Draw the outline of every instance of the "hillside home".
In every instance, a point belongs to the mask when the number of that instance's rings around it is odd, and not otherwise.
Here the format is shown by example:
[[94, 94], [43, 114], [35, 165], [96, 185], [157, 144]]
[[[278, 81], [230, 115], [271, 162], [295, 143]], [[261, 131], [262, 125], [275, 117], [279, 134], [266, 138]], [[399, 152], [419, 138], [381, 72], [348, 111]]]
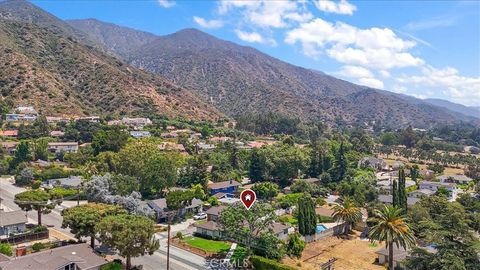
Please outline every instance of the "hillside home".
[[67, 123], [71, 121], [71, 118], [67, 117], [57, 117], [47, 116], [46, 118], [48, 123]]
[[473, 181], [474, 180], [464, 175], [460, 175], [460, 174], [458, 175], [442, 175], [438, 177], [438, 180], [442, 183], [451, 183], [468, 185], [469, 183]]
[[436, 192], [441, 188], [445, 189], [449, 192], [448, 196], [447, 196], [450, 201], [453, 201], [457, 198], [460, 191], [454, 183], [446, 183], [427, 181], [422, 181], [419, 185], [419, 189], [427, 189]]
[[170, 142], [160, 142], [162, 143], [158, 144], [158, 149], [161, 151], [173, 151], [186, 152], [185, 147], [181, 144], [174, 143]]
[[166, 133], [162, 133], [161, 132], [160, 137], [165, 138], [177, 138], [178, 136], [178, 134], [177, 133], [169, 132], [164, 132]]
[[225, 181], [213, 183], [209, 183], [208, 186], [208, 190], [210, 191], [210, 195], [214, 195], [218, 193], [233, 194], [237, 191], [238, 187], [242, 185], [238, 182], [234, 180], [227, 180], [229, 181]]
[[145, 138], [151, 137], [151, 135], [149, 131], [130, 131], [130, 136], [131, 136], [137, 139], [144, 138]]
[[74, 244], [38, 252], [0, 262], [0, 269], [5, 270], [33, 269], [44, 270], [99, 270], [104, 265], [108, 263], [106, 259], [99, 255], [87, 244], [81, 243], [83, 244]]
[[201, 152], [206, 151], [210, 151], [216, 148], [215, 145], [211, 144], [201, 143], [197, 143], [196, 146], [197, 151]]
[[[392, 204], [393, 198], [393, 196], [391, 195], [379, 194], [378, 197], [378, 201], [385, 204]], [[412, 206], [418, 202], [419, 200], [420, 202], [420, 198], [412, 197], [407, 197], [407, 206]]]
[[19, 143], [20, 142], [5, 141], [4, 142], [0, 142], [2, 148], [4, 148], [9, 155], [10, 153], [10, 155], [14, 153], [16, 149], [16, 147]]
[[65, 133], [62, 131], [57, 131], [55, 130], [50, 132], [50, 136], [55, 137], [60, 137], [64, 136]]
[[73, 120], [78, 121], [87, 121], [93, 123], [99, 123], [100, 121], [100, 117], [98, 116], [88, 116], [84, 117], [78, 117]]
[[3, 137], [16, 138], [18, 135], [18, 131], [16, 130], [7, 130], [3, 131], [0, 131], [0, 136]]
[[409, 193], [408, 192], [408, 197], [417, 198], [425, 197], [430, 196], [435, 194], [435, 191], [433, 191], [429, 189], [417, 189], [419, 190], [415, 190]]
[[435, 175], [435, 172], [432, 170], [425, 169], [421, 169], [419, 172], [419, 175], [423, 177], [423, 179], [427, 180], [431, 180]]
[[189, 206], [183, 208], [176, 211], [168, 209], [165, 197], [158, 199], [147, 202], [148, 206], [154, 210], [157, 223], [163, 223], [167, 222], [170, 217], [173, 220], [179, 219], [183, 219], [187, 214], [195, 214], [201, 212], [203, 203], [201, 200], [194, 198]]
[[53, 153], [65, 152], [66, 153], [74, 153], [78, 151], [78, 146], [79, 148], [78, 142], [52, 142], [48, 143], [48, 151], [49, 151]]
[[0, 238], [6, 238], [12, 233], [20, 233], [25, 231], [26, 227], [27, 219], [24, 211], [19, 210], [6, 212], [0, 209]]
[[382, 159], [374, 157], [364, 157], [363, 159], [358, 162], [358, 167], [362, 167], [365, 168], [367, 167], [372, 168], [378, 171], [387, 170], [389, 168], [386, 162]]
[[125, 117], [123, 118], [122, 118], [121, 122], [123, 125], [130, 126], [135, 128], [140, 129], [148, 125], [152, 125], [152, 121], [148, 118], [131, 118]]

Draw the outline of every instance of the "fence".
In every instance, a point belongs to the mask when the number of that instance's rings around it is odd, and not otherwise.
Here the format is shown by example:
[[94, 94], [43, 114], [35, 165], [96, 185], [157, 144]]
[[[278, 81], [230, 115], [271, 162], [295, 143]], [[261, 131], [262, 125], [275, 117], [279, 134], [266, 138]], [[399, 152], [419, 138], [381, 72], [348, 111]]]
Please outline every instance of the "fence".
[[48, 239], [49, 237], [49, 230], [45, 231], [34, 233], [29, 232], [21, 234], [11, 236], [5, 239], [0, 239], [0, 243], [8, 243], [14, 245], [15, 245], [31, 241], [35, 241], [39, 240]]
[[307, 243], [308, 243], [320, 240], [329, 237], [340, 234], [343, 232], [345, 224], [343, 223], [341, 224], [339, 224], [333, 227], [320, 232], [313, 235], [302, 236], [303, 240]]

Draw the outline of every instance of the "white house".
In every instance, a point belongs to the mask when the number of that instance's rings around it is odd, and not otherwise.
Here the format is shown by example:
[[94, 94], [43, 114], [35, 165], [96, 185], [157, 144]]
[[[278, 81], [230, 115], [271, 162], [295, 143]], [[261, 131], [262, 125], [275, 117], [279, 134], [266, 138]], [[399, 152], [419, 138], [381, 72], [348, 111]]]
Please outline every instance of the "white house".
[[430, 190], [434, 192], [437, 192], [440, 188], [444, 188], [445, 189], [449, 192], [448, 197], [448, 199], [452, 201], [456, 200], [457, 197], [460, 191], [461, 190], [457, 188], [456, 184], [452, 183], [433, 182], [431, 181], [422, 181], [419, 185], [419, 189], [425, 189]]

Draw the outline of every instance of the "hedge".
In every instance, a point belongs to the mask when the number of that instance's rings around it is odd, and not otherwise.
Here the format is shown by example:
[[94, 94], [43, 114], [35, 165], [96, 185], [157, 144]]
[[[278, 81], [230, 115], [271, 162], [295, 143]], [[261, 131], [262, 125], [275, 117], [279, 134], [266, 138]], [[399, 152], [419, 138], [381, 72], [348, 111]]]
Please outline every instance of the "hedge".
[[272, 260], [262, 257], [253, 255], [252, 257], [251, 255], [251, 261], [254, 269], [257, 270], [294, 270], [296, 269], [289, 266], [285, 265], [284, 265], [276, 261]]

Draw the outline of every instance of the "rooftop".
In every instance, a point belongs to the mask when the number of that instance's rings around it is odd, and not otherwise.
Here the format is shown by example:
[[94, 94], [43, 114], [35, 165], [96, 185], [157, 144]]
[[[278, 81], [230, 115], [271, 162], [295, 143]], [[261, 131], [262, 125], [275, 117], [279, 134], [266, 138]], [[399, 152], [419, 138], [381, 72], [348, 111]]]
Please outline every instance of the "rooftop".
[[211, 189], [218, 189], [227, 188], [233, 186], [240, 186], [242, 185], [238, 182], [234, 180], [228, 180], [226, 181], [225, 181], [213, 183], [208, 184], [208, 188]]
[[0, 268], [4, 270], [15, 270], [46, 269], [57, 269], [62, 268], [68, 264], [75, 263], [79, 269], [95, 269], [100, 266], [107, 263], [107, 262], [104, 258], [97, 254], [86, 244], [75, 244], [43, 251], [16, 258], [8, 261], [0, 262]]
[[23, 223], [27, 223], [27, 219], [24, 212], [20, 210], [7, 212], [0, 210], [0, 227], [6, 226]]

